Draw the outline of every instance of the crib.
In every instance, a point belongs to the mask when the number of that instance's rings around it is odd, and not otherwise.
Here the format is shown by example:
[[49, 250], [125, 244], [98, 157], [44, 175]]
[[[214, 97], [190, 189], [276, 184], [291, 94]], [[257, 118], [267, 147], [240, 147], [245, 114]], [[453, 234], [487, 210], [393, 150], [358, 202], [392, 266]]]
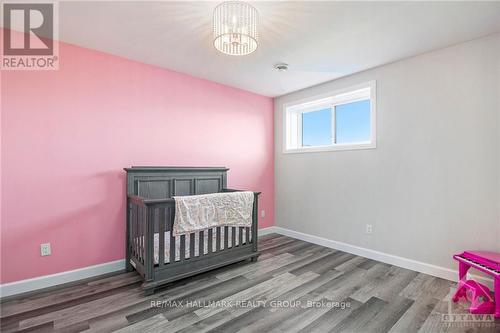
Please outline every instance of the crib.
[[165, 284], [223, 266], [248, 259], [255, 261], [259, 254], [257, 245], [258, 201], [259, 192], [254, 192], [254, 200], [251, 227], [237, 227], [223, 226], [175, 237], [172, 233], [175, 213], [175, 202], [172, 196], [192, 195], [237, 191], [233, 189], [227, 189], [227, 168], [205, 167], [140, 167], [125, 168], [127, 175], [126, 244], [126, 271], [136, 270], [142, 277], [145, 294], [151, 295], [157, 287]]

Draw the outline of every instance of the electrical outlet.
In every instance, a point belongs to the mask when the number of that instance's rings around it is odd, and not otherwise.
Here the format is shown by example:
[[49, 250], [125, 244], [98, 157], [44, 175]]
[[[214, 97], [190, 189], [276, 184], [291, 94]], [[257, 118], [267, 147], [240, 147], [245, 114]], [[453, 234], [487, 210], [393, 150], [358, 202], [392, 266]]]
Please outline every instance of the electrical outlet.
[[40, 245], [41, 256], [47, 256], [51, 255], [51, 244], [49, 243], [45, 243]]
[[372, 234], [372, 224], [367, 224], [366, 227], [366, 234]]
[[265, 215], [265, 210], [261, 210], [261, 218], [264, 219], [266, 214]]

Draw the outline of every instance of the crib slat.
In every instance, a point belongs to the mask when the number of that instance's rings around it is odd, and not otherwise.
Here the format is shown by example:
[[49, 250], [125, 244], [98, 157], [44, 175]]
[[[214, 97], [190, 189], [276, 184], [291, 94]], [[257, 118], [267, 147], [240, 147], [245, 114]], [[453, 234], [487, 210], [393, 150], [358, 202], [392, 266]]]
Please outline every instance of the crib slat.
[[140, 262], [141, 260], [141, 254], [140, 250], [141, 238], [140, 219], [141, 221], [141, 210], [142, 209], [138, 208], [137, 213], [137, 223], [136, 227], [137, 227], [136, 231], [137, 251], [137, 258]]
[[137, 253], [136, 243], [137, 237], [136, 239], [136, 235], [137, 215], [137, 209], [136, 205], [133, 205], [132, 208], [132, 220], [131, 218], [132, 224], [131, 230], [132, 238], [132, 254], [135, 258]]
[[246, 227], [245, 238], [246, 236], [246, 242], [244, 243], [249, 244], [250, 244], [250, 228], [248, 227]]
[[139, 211], [140, 213], [140, 217], [138, 227], [139, 225], [139, 257], [142, 264], [144, 264], [143, 255], [144, 235], [143, 229], [144, 215], [144, 209], [142, 208], [141, 207]]
[[147, 217], [148, 219], [147, 214], [148, 214], [147, 209], [143, 208], [143, 219], [141, 224], [142, 232], [142, 249], [141, 247], [142, 253], [142, 261], [144, 265], [146, 262], [146, 245], [147, 229], [146, 227]]
[[232, 242], [231, 246], [233, 249], [236, 245], [236, 227], [232, 227], [231, 229], [232, 235]]
[[208, 253], [212, 253], [213, 251], [213, 244], [212, 246], [213, 238], [213, 231], [214, 230], [210, 229], [208, 231], [208, 241], [207, 239], [208, 247]]
[[179, 248], [180, 253], [179, 257], [181, 262], [182, 261], [185, 260], [185, 235], [181, 235], [180, 238], [180, 250]]
[[194, 258], [195, 256], [195, 233], [191, 233], [190, 236], [190, 243], [189, 241], [190, 248], [189, 252], [190, 254], [190, 258]]
[[139, 237], [138, 233], [139, 233], [138, 229], [139, 219], [139, 210], [137, 206], [135, 209], [134, 229], [134, 253], [136, 258], [138, 258], [139, 254], [139, 240], [138, 236]]
[[243, 240], [243, 233], [244, 227], [239, 227], [239, 236], [238, 234], [239, 243], [238, 241], [239, 246], [242, 246]]
[[166, 214], [166, 210], [163, 208], [159, 210], [159, 221], [158, 219], [159, 227], [159, 235], [158, 260], [159, 265], [162, 266], [165, 264], [165, 232]]
[[145, 224], [147, 220], [147, 209], [143, 208], [142, 210], [143, 214], [143, 218], [141, 222], [142, 238], [142, 244], [141, 248], [142, 254], [142, 261], [144, 265], [146, 261], [146, 239], [147, 235], [146, 234], [146, 224]]
[[170, 261], [169, 261], [171, 264], [175, 262], [176, 255], [175, 254], [175, 238], [172, 233], [172, 231], [170, 231], [170, 250], [169, 257]]
[[226, 226], [224, 228], [224, 250], [227, 250], [228, 248], [229, 232], [229, 228], [230, 227]]
[[138, 253], [138, 209], [136, 206], [134, 209], [133, 232], [134, 238], [134, 257], [136, 257], [137, 259]]
[[217, 227], [216, 230], [217, 234], [216, 232], [216, 251], [220, 251], [221, 249], [221, 227]]
[[166, 231], [172, 231], [172, 225], [174, 212], [172, 208], [171, 207], [167, 207], [165, 208], [166, 216], [166, 222], [165, 220], [166, 226], [165, 224], [166, 228], [165, 232]]
[[[167, 242], [169, 243], [164, 246], [169, 246], [168, 257], [169, 258], [165, 258], [167, 264], [175, 261], [175, 255], [174, 257], [171, 251], [171, 249], [172, 239], [171, 241], [172, 233], [172, 227], [173, 215], [174, 213], [172, 208], [171, 207], [167, 207], [165, 208], [166, 214], [166, 226], [165, 224], [166, 230], [165, 230], [167, 237]], [[174, 245], [175, 247], [175, 242]]]
[[145, 266], [144, 277], [147, 281], [153, 279], [154, 269], [154, 237], [155, 227], [158, 220], [157, 217], [157, 209], [149, 207], [145, 209], [145, 213], [144, 228], [145, 232], [144, 241], [144, 260]]
[[136, 246], [136, 257], [140, 262], [140, 226], [139, 228], [140, 222], [140, 210], [141, 209], [137, 208], [136, 213], [136, 223], [135, 228]]
[[133, 233], [134, 216], [133, 213], [134, 209], [134, 205], [132, 205], [130, 206], [129, 224], [129, 246], [130, 256], [133, 257], [133, 238], [134, 240]]
[[199, 256], [205, 255], [204, 254], [204, 231], [200, 231], [199, 234], [198, 238], [199, 240]]

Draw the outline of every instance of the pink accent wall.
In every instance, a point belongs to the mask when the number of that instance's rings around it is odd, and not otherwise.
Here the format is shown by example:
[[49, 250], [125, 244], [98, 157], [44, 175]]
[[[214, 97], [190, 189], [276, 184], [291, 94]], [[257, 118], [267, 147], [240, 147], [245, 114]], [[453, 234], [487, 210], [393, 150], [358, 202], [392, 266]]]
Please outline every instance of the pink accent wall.
[[[134, 165], [229, 166], [228, 183], [230, 187], [262, 191], [259, 209], [266, 209], [266, 219], [259, 218], [260, 227], [271, 226], [274, 220], [273, 99], [190, 76], [87, 49], [61, 43], [59, 47], [60, 67], [59, 71], [2, 71], [1, 76], [1, 260], [1, 282], [5, 283], [104, 263], [124, 258], [125, 208], [125, 175], [121, 168]], [[40, 257], [40, 243], [52, 243], [52, 256]]]

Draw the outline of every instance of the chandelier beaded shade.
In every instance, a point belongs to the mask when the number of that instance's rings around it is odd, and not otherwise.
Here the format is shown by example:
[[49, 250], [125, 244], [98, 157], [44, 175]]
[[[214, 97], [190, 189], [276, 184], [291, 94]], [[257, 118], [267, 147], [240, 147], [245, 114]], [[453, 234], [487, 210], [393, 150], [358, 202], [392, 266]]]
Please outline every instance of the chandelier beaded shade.
[[239, 1], [231, 1], [219, 4], [214, 10], [213, 16], [214, 30], [214, 45], [216, 49], [223, 53], [230, 55], [246, 55], [256, 51], [258, 44], [258, 13], [256, 9], [247, 3]]

